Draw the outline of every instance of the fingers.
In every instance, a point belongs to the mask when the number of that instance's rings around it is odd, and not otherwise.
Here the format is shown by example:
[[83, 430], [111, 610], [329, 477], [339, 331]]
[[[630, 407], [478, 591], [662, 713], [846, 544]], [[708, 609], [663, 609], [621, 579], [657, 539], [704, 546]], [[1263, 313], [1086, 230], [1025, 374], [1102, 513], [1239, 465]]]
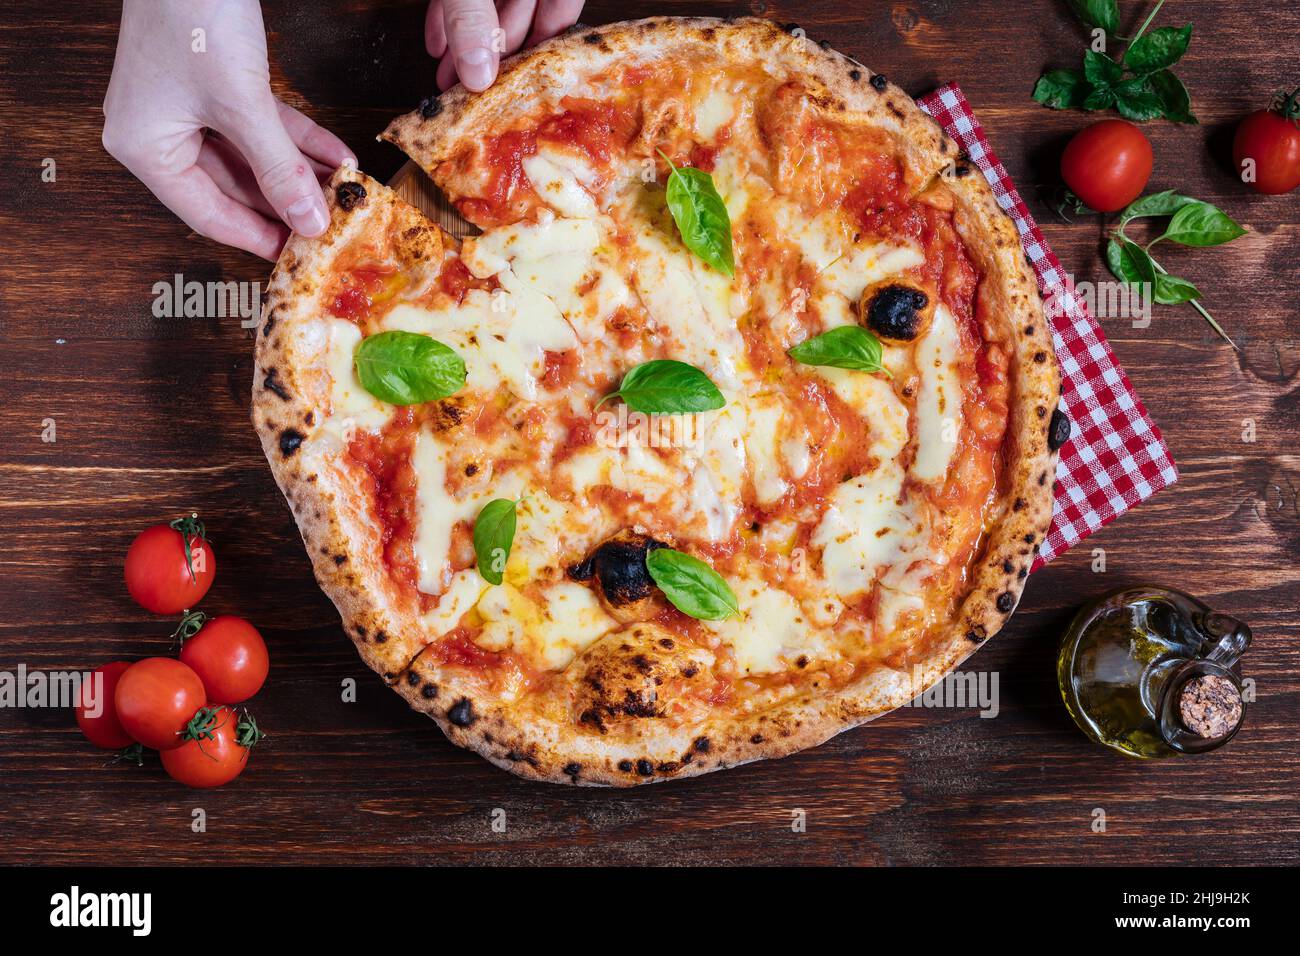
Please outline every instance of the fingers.
[[345, 162], [357, 163], [356, 156], [341, 139], [296, 109], [277, 100], [277, 108], [281, 122], [292, 140], [308, 157], [319, 161], [332, 172]]
[[508, 54], [520, 48], [523, 44], [532, 23], [538, 0], [508, 0], [497, 10], [501, 29], [504, 33], [503, 42], [500, 46], [499, 53]]
[[492, 0], [443, 0], [443, 16], [447, 45], [447, 55], [439, 66], [438, 77], [441, 86], [450, 61], [453, 72], [468, 89], [478, 91], [486, 89], [496, 78], [499, 62], [501, 43], [497, 14]]
[[277, 214], [262, 194], [248, 165], [233, 146], [215, 134], [210, 134], [205, 138], [195, 163], [214, 183], [225, 194], [241, 204], [251, 208], [266, 216], [274, 218]]
[[156, 196], [197, 233], [221, 243], [245, 250], [273, 262], [290, 234], [288, 229], [279, 221], [266, 217], [222, 192], [206, 171], [195, 165], [177, 173], [142, 179]]
[[539, 0], [532, 29], [526, 40], [525, 46], [532, 46], [560, 33], [576, 23], [584, 5], [583, 0]]
[[443, 5], [442, 0], [431, 0], [427, 9], [424, 29], [427, 52], [435, 59], [442, 59], [447, 49], [447, 40], [444, 24]]
[[[216, 127], [238, 150], [250, 167], [261, 192], [271, 207], [295, 232], [311, 238], [326, 231], [329, 220], [324, 198], [311, 161], [302, 154], [280, 119], [279, 105], [267, 92], [269, 96], [237, 123], [227, 123]], [[333, 148], [327, 143], [317, 143], [323, 148]]]

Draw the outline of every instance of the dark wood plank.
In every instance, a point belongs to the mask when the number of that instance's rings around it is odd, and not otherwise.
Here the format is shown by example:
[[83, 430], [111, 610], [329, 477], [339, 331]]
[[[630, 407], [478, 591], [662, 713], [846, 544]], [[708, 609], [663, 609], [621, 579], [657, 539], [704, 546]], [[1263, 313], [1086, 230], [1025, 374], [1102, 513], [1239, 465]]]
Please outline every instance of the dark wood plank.
[[[193, 236], [100, 148], [100, 105], [115, 47], [116, 3], [59, 6], [15, 0], [0, 28], [0, 158], [10, 177], [0, 203], [4, 255], [0, 270], [0, 669], [78, 667], [165, 650], [167, 626], [132, 605], [120, 584], [122, 554], [134, 533], [149, 522], [195, 507], [209, 517], [222, 568], [206, 606], [251, 617], [272, 645], [273, 671], [256, 707], [271, 736], [248, 775], [220, 792], [194, 793], [171, 784], [156, 766], [105, 768], [64, 712], [0, 709], [0, 862], [652, 863], [1298, 863], [1296, 720], [1300, 717], [1300, 447], [1300, 332], [1295, 328], [1297, 197], [1253, 198], [1234, 181], [1224, 153], [1233, 120], [1291, 81], [1300, 7], [1272, 7], [1267, 29], [1212, 0], [1170, 4], [1160, 22], [1195, 21], [1197, 37], [1179, 71], [1192, 89], [1202, 127], [1147, 124], [1159, 160], [1151, 188], [1175, 188], [1218, 203], [1253, 231], [1224, 249], [1173, 251], [1167, 264], [1205, 289], [1207, 303], [1244, 347], [1239, 355], [1217, 342], [1192, 310], [1160, 307], [1150, 329], [1105, 319], [1113, 346], [1179, 460], [1182, 480], [1035, 575], [1012, 622], [969, 666], [998, 675], [1002, 710], [993, 720], [969, 710], [905, 709], [804, 755], [633, 792], [596, 792], [523, 783], [448, 744], [361, 665], [313, 579], [290, 515], [272, 482], [247, 419], [251, 343], [236, 319], [154, 319], [152, 286], [180, 271], [189, 279], [263, 281], [265, 264]], [[1059, 222], [1044, 203], [1062, 143], [1086, 118], [1039, 109], [1027, 96], [1040, 69], [1073, 63], [1084, 39], [1060, 0], [1009, 7], [994, 0], [822, 3], [591, 3], [586, 22], [660, 13], [758, 14], [793, 21], [918, 93], [958, 79], [1061, 259], [1080, 281], [1104, 277], [1097, 221]], [[1059, 635], [1080, 602], [1108, 588], [1150, 578], [1185, 588], [1250, 621], [1257, 636], [1246, 669], [1260, 690], [1247, 727], [1233, 745], [1209, 757], [1150, 763], [1126, 760], [1090, 745], [1072, 726], [1057, 696], [1052, 664]], [[276, 91], [346, 138], [370, 173], [386, 179], [404, 160], [372, 136], [431, 88], [434, 69], [422, 50], [422, 3], [286, 2], [266, 3]], [[44, 157], [59, 163], [56, 184], [38, 179]], [[190, 832], [193, 809], [207, 811], [208, 833]], [[40, 441], [44, 418], [58, 422], [58, 442]], [[354, 678], [359, 701], [342, 703], [341, 683]], [[1093, 809], [1107, 812], [1107, 832], [1091, 832]], [[791, 813], [807, 812], [807, 833], [791, 832]], [[1094, 548], [1105, 549], [1107, 571], [1092, 572]], [[491, 829], [495, 808], [506, 811], [506, 832]], [[1256, 441], [1242, 441], [1243, 419], [1255, 421]]]

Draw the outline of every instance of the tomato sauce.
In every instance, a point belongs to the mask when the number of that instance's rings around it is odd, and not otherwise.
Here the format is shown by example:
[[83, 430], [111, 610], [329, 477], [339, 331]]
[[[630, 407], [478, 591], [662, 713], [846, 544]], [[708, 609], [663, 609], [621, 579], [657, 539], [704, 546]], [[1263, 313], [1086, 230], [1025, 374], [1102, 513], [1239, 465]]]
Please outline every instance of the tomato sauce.
[[415, 522], [412, 507], [416, 494], [418, 479], [410, 459], [417, 433], [413, 406], [399, 409], [379, 433], [360, 433], [348, 445], [348, 453], [366, 472], [368, 490], [374, 501], [374, 511], [378, 518], [385, 561], [394, 580], [403, 587], [416, 591], [419, 571], [414, 551]]
[[328, 311], [334, 316], [356, 322], [361, 322], [368, 318], [375, 298], [385, 292], [398, 281], [397, 271], [393, 266], [357, 266], [337, 272], [335, 278], [335, 289], [324, 297], [329, 302]]

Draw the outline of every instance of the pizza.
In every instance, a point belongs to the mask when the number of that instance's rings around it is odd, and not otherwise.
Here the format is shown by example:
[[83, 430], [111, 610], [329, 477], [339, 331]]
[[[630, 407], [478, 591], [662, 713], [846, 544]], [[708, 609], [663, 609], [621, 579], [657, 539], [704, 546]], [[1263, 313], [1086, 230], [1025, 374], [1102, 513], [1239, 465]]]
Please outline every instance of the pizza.
[[911, 700], [975, 651], [1012, 614], [1051, 518], [1060, 375], [1038, 293], [1015, 231], [977, 169], [903, 91], [854, 61], [767, 21], [659, 18], [572, 31], [504, 63], [498, 83], [479, 95], [457, 88], [396, 119], [382, 136], [409, 153], [474, 229], [457, 240], [377, 181], [345, 166], [327, 183], [332, 225], [320, 239], [292, 238], [274, 269], [257, 341], [252, 415], [274, 475], [295, 516], [318, 578], [366, 663], [455, 742], [524, 777], [581, 785], [630, 785], [683, 777], [811, 747]]

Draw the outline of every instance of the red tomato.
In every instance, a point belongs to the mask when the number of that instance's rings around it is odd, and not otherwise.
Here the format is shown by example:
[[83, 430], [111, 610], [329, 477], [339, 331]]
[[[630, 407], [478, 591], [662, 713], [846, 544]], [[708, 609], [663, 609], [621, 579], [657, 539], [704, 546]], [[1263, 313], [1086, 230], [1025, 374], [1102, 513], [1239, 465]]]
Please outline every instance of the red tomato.
[[133, 665], [119, 678], [115, 693], [116, 712], [123, 728], [135, 740], [144, 745], [161, 751], [177, 747], [184, 742], [181, 736], [192, 716], [207, 703], [202, 681], [190, 667], [180, 661], [169, 658], [154, 657], [145, 659]]
[[129, 662], [117, 661], [102, 666], [92, 671], [92, 687], [84, 690], [82, 699], [75, 708], [76, 720], [85, 737], [96, 746], [107, 749], [122, 749], [135, 741], [123, 728], [118, 718], [115, 703], [115, 691], [122, 674], [132, 666]]
[[179, 655], [180, 660], [192, 668], [201, 678], [210, 702], [225, 704], [239, 703], [253, 696], [261, 687], [268, 673], [269, 663], [267, 648], [260, 634], [249, 622], [236, 616], [222, 615], [208, 621], [195, 636], [185, 641]]
[[[1262, 110], [1252, 113], [1242, 120], [1235, 133], [1233, 151], [1236, 167], [1249, 187], [1263, 194], [1280, 194], [1289, 192], [1300, 185], [1300, 88], [1288, 96], [1280, 96], [1275, 110]], [[1251, 173], [1253, 178], [1244, 178]]]
[[1067, 146], [1061, 159], [1061, 170], [1064, 181], [1071, 191], [1090, 208], [1099, 212], [1113, 212], [1122, 209], [1140, 195], [1148, 182], [1153, 168], [1153, 152], [1149, 142], [1137, 126], [1124, 120], [1110, 119], [1095, 123], [1076, 134]]
[[[194, 517], [179, 519], [170, 525], [156, 525], [145, 530], [133, 541], [126, 556], [125, 577], [129, 594], [144, 608], [157, 614], [174, 614], [192, 607], [207, 593], [215, 574], [215, 557], [211, 546], [203, 536], [203, 525]], [[187, 537], [189, 546], [189, 561], [186, 546]]]
[[197, 713], [185, 740], [180, 746], [160, 753], [161, 761], [168, 774], [174, 779], [192, 788], [214, 788], [229, 782], [239, 776], [247, 764], [249, 748], [240, 744], [238, 730], [239, 717], [229, 706], [201, 710]]

